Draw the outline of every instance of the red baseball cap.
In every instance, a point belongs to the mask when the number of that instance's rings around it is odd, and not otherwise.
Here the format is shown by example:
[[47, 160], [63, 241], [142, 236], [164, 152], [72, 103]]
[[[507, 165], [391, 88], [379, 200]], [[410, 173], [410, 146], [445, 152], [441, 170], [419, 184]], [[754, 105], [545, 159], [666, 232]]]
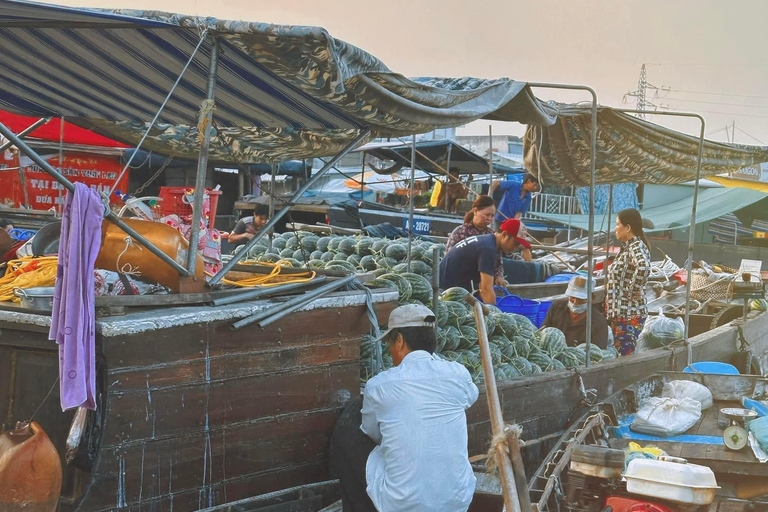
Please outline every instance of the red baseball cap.
[[505, 232], [515, 238], [519, 244], [526, 248], [530, 248], [531, 246], [530, 242], [524, 238], [528, 236], [526, 227], [520, 220], [512, 218], [514, 219], [508, 219], [501, 224], [500, 231]]

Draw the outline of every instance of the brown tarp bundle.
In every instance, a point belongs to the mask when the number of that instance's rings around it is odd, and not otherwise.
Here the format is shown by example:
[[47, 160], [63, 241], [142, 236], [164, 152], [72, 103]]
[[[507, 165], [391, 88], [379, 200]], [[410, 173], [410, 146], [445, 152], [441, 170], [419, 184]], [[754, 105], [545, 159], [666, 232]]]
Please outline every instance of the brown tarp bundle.
[[[700, 138], [678, 132], [609, 108], [599, 108], [598, 113], [598, 130], [596, 168], [596, 184], [631, 182], [666, 184], [678, 184], [695, 179]], [[552, 126], [528, 126], [524, 142], [525, 167], [532, 173], [539, 176], [544, 184], [569, 184], [579, 186], [589, 186], [591, 135], [591, 108], [573, 105], [557, 105], [558, 119]], [[702, 164], [702, 177], [731, 172], [752, 164], [768, 161], [768, 147], [729, 144], [705, 140]]]

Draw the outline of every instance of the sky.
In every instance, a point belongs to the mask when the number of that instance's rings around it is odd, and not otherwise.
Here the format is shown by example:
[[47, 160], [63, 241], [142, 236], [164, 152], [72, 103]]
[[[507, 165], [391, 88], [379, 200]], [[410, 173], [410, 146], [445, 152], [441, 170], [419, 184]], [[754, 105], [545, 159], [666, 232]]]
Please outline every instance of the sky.
[[[625, 94], [636, 89], [642, 64], [647, 64], [647, 81], [659, 90], [647, 90], [648, 99], [661, 110], [694, 111], [706, 117], [708, 138], [721, 141], [731, 140], [733, 134], [737, 143], [768, 145], [768, 2], [764, 0], [613, 0], [609, 1], [585, 0], [391, 0], [376, 2], [361, 0], [219, 0], [215, 2], [194, 0], [61, 0], [53, 3], [75, 6], [148, 9], [268, 23], [323, 26], [334, 37], [360, 47], [382, 60], [391, 70], [407, 76], [471, 76], [487, 78], [507, 77], [523, 81], [581, 84], [595, 88], [601, 105], [634, 108], [633, 99], [625, 100]], [[459, 134], [486, 134], [491, 123], [495, 134], [521, 135], [524, 128], [516, 124], [480, 120], [460, 129]], [[656, 115], [647, 119], [698, 136], [699, 122], [688, 119], [671, 119]], [[588, 94], [537, 89], [535, 93], [542, 99], [573, 102], [589, 100]]]

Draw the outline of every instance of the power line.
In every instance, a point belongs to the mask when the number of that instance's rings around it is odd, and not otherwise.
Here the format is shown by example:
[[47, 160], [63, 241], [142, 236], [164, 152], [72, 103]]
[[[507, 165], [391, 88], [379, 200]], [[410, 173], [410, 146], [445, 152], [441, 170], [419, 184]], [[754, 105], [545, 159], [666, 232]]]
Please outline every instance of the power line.
[[696, 113], [707, 113], [739, 117], [765, 118], [768, 119], [768, 116], [738, 113], [728, 112], [717, 111], [699, 110], [697, 108]]
[[749, 98], [768, 99], [768, 96], [752, 95], [739, 94], [727, 93], [720, 93], [700, 91], [686, 90], [666, 88], [662, 87], [662, 90], [674, 92], [678, 92], [695, 94], [712, 95], [719, 96], [742, 97]]
[[684, 102], [719, 105], [732, 106], [754, 108], [768, 109], [768, 105], [739, 104], [720, 102], [705, 101], [701, 100], [696, 100], [677, 98], [666, 96], [662, 99]]
[[758, 139], [742, 129], [738, 127], [736, 127], [736, 129], [754, 140], [762, 145], [766, 146], [767, 144], [764, 142]]

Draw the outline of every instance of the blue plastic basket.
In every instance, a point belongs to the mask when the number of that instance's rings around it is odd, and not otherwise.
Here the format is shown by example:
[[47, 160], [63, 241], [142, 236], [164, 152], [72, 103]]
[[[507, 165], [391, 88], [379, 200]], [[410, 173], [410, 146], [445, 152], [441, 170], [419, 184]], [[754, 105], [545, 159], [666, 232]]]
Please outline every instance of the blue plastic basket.
[[537, 322], [535, 322], [536, 327], [540, 328], [543, 324], [549, 309], [551, 306], [553, 301], [540, 301], [540, 304], [537, 316]]
[[707, 361], [703, 361], [694, 363], [684, 369], [684, 373], [704, 373], [726, 375], [738, 375], [739, 373], [736, 367], [727, 363]]
[[518, 296], [509, 294], [507, 290], [503, 288], [497, 288], [504, 291], [505, 296], [497, 298], [496, 306], [503, 312], [508, 313], [513, 313], [522, 315], [528, 318], [536, 326], [540, 304], [539, 301], [527, 299], [524, 299]]
[[545, 282], [550, 283], [565, 282], [569, 282], [574, 276], [581, 275], [576, 273], [559, 273], [561, 274], [556, 274], [549, 277], [545, 279]]

